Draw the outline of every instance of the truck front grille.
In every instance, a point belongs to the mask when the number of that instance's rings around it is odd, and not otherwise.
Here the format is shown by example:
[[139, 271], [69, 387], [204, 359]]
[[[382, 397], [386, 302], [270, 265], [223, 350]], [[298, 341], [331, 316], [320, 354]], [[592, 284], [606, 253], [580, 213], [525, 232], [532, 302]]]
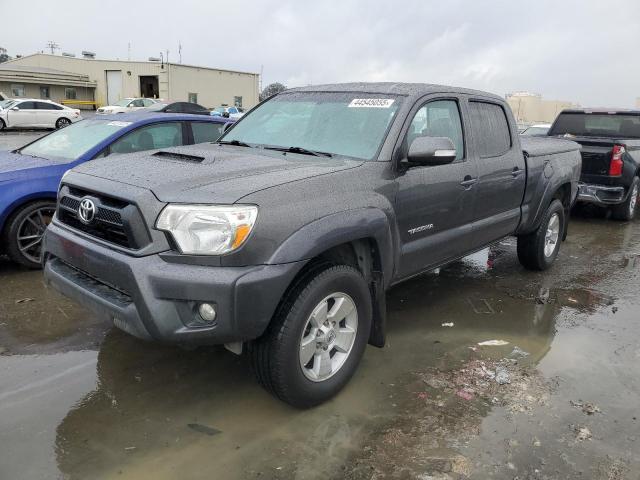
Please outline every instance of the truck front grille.
[[[57, 215], [59, 221], [79, 231], [113, 244], [130, 249], [137, 249], [143, 246], [144, 239], [137, 239], [134, 232], [141, 230], [132, 228], [131, 222], [143, 222], [136, 206], [124, 201], [107, 196], [103, 194], [87, 191], [73, 187], [63, 186], [60, 191]], [[85, 198], [91, 199], [97, 208], [92, 221], [87, 224], [81, 221], [79, 217], [80, 202]]]

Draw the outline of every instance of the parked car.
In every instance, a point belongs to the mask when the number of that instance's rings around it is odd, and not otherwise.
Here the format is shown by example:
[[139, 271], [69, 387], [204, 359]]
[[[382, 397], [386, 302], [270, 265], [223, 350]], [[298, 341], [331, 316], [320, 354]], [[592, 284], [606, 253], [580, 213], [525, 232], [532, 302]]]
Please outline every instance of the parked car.
[[529, 136], [546, 136], [552, 124], [535, 124], [529, 127], [528, 127], [521, 132], [520, 135]]
[[56, 131], [12, 152], [0, 152], [0, 253], [7, 253], [12, 260], [30, 268], [39, 268], [41, 259], [41, 238], [54, 213], [56, 194], [60, 180], [67, 170], [86, 161], [109, 156], [116, 153], [126, 153], [172, 146], [215, 141], [222, 133], [225, 124], [232, 123], [229, 119], [187, 115], [133, 113], [114, 116], [106, 116], [82, 121], [62, 130]]
[[15, 99], [3, 101], [0, 105], [0, 130], [7, 128], [62, 128], [83, 119], [80, 114], [80, 110], [67, 107], [48, 100], [30, 99]]
[[625, 221], [633, 219], [636, 213], [640, 188], [640, 110], [607, 110], [574, 109], [562, 111], [553, 124], [549, 132], [549, 136], [568, 137], [582, 146], [582, 173], [578, 201], [609, 208], [614, 219]]
[[210, 115], [210, 110], [203, 106], [196, 103], [186, 102], [158, 102], [151, 106], [144, 109], [147, 111], [170, 113], [181, 113], [205, 115]]
[[368, 342], [379, 347], [385, 343], [385, 290], [402, 281], [455, 260], [507, 236], [516, 234], [518, 257], [525, 267], [539, 271], [551, 267], [566, 234], [569, 210], [576, 196], [580, 169], [579, 145], [570, 141], [546, 138], [520, 139], [510, 109], [503, 98], [478, 91], [420, 84], [360, 83], [308, 87], [288, 90], [267, 100], [227, 131], [218, 143], [114, 157], [76, 167], [64, 177], [59, 192], [56, 216], [47, 230], [44, 243], [45, 279], [49, 284], [126, 331], [141, 338], [184, 344], [222, 344], [239, 354], [245, 343], [259, 382], [279, 398], [300, 408], [317, 404], [337, 393], [353, 374]]
[[213, 116], [221, 116], [229, 118], [238, 119], [243, 116], [245, 112], [244, 108], [240, 107], [231, 106], [220, 106], [222, 107], [217, 107], [211, 110], [210, 114]]
[[125, 113], [137, 111], [146, 108], [150, 107], [158, 101], [150, 98], [125, 98], [112, 105], [97, 108], [97, 114], [106, 115], [120, 113]]

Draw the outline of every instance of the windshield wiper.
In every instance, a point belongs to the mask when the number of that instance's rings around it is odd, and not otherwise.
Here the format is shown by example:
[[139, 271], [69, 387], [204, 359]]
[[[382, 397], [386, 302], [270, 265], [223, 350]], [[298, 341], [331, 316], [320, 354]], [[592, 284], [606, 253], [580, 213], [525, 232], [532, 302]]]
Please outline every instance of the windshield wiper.
[[334, 156], [331, 153], [327, 152], [318, 151], [307, 149], [303, 147], [296, 146], [286, 147], [270, 146], [266, 146], [262, 148], [273, 150], [310, 155], [321, 157], [330, 157]]
[[253, 148], [251, 147], [253, 146], [245, 142], [237, 140], [233, 140], [229, 141], [219, 141], [216, 143], [223, 145], [230, 145], [237, 146]]

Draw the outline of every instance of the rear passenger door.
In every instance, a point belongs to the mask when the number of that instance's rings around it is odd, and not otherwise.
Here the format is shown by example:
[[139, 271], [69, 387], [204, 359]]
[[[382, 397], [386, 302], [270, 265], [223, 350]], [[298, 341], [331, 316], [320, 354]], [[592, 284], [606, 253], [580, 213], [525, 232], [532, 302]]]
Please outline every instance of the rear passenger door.
[[478, 166], [478, 178], [474, 214], [473, 237], [473, 247], [480, 247], [513, 233], [519, 224], [526, 179], [526, 165], [523, 153], [514, 140], [517, 133], [512, 127], [515, 123], [511, 115], [502, 104], [491, 100], [471, 97], [468, 103], [468, 108], [475, 159]]
[[49, 127], [54, 128], [62, 107], [46, 102], [35, 102], [37, 109], [38, 124]]
[[[475, 191], [474, 184], [477, 177], [476, 165], [468, 154], [467, 123], [463, 121], [460, 98], [440, 98], [436, 97], [416, 106], [410, 115], [411, 121], [404, 134], [398, 157], [401, 157], [398, 169], [396, 203], [395, 208], [401, 243], [401, 251], [397, 277], [405, 278], [453, 259], [468, 251], [471, 243], [470, 238], [473, 218]], [[455, 161], [446, 165], [402, 167], [409, 147], [414, 139], [421, 136], [446, 137], [452, 139], [457, 155]]]

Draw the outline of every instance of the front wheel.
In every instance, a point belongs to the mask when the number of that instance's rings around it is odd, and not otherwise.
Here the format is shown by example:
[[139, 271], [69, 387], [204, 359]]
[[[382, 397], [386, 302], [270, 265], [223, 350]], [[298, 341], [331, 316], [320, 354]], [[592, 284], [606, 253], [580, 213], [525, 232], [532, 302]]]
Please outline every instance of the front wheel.
[[558, 199], [554, 199], [549, 205], [543, 216], [541, 223], [535, 231], [529, 234], [519, 236], [517, 240], [517, 252], [520, 263], [526, 268], [530, 270], [546, 270], [552, 265], [558, 253], [565, 228], [566, 219], [564, 206]]
[[625, 202], [612, 208], [612, 217], [617, 220], [626, 221], [630, 221], [635, 217], [639, 194], [640, 196], [640, 178], [635, 177], [629, 189], [629, 193]]
[[70, 125], [71, 125], [71, 121], [69, 119], [62, 117], [58, 119], [55, 125], [56, 129], [59, 129], [64, 128]]
[[6, 124], [5, 124], [4, 120], [0, 119], [0, 131], [4, 130], [6, 128]]
[[56, 206], [55, 202], [43, 200], [34, 202], [22, 207], [9, 217], [2, 239], [5, 244], [9, 257], [15, 262], [33, 269], [41, 268], [42, 252], [42, 240], [44, 233], [54, 214]]
[[358, 269], [345, 265], [326, 265], [311, 269], [294, 285], [277, 311], [266, 333], [259, 339], [249, 345], [252, 366], [258, 380], [268, 391], [283, 401], [299, 408], [307, 408], [321, 403], [337, 394], [347, 383], [357, 368], [368, 341], [372, 318], [372, 299], [366, 282]]

